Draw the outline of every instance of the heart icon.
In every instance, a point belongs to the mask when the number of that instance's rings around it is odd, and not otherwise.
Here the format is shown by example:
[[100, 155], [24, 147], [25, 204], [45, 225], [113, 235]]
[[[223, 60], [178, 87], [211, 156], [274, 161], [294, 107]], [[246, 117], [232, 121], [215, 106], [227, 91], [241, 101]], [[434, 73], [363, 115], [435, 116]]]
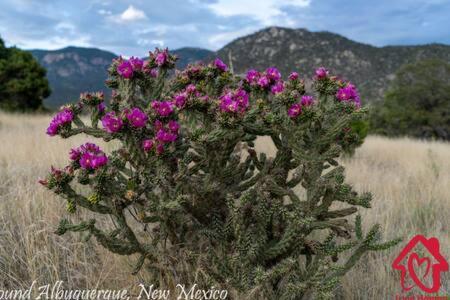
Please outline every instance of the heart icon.
[[408, 265], [410, 274], [412, 275], [413, 279], [415, 278], [420, 279], [421, 282], [424, 283], [424, 280], [428, 275], [430, 271], [431, 265], [430, 259], [427, 257], [421, 258], [416, 254], [418, 253], [412, 253], [409, 258], [408, 261]]

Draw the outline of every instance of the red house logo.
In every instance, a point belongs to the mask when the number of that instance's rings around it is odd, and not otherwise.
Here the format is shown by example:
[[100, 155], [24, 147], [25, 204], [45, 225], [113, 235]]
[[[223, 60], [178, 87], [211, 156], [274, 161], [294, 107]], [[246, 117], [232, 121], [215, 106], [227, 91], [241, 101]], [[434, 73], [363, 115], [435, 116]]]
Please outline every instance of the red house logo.
[[[449, 270], [448, 264], [445, 258], [441, 255], [439, 243], [438, 239], [434, 237], [427, 239], [422, 235], [416, 235], [405, 247], [394, 261], [391, 266], [397, 270], [401, 271], [401, 285], [404, 291], [410, 291], [414, 286], [406, 286], [405, 278], [409, 276], [416, 286], [426, 293], [434, 293], [439, 291], [441, 284], [440, 277], [441, 273]], [[421, 257], [416, 251], [421, 245], [428, 254], [427, 256]]]

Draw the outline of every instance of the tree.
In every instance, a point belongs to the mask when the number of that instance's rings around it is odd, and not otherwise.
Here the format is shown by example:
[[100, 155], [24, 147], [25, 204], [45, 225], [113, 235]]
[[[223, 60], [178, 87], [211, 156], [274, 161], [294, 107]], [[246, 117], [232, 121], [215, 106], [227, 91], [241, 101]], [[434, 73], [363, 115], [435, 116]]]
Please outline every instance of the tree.
[[36, 110], [42, 107], [42, 101], [51, 94], [48, 82], [46, 78], [46, 70], [42, 67], [38, 63], [29, 52], [24, 51], [14, 47], [10, 48], [6, 48], [3, 41], [0, 38], [0, 108], [7, 110], [29, 111]]
[[375, 132], [392, 136], [405, 135], [422, 138], [434, 138], [450, 140], [450, 64], [444, 60], [433, 59], [405, 65], [398, 70], [390, 88], [386, 94], [384, 103], [378, 105], [374, 114], [371, 118], [371, 126]]
[[[366, 192], [360, 194], [345, 182], [345, 173], [337, 158], [347, 149], [358, 142], [358, 133], [353, 132], [352, 124], [364, 117], [366, 110], [361, 108], [356, 86], [330, 76], [324, 68], [317, 70], [314, 86], [315, 95], [306, 95], [304, 82], [293, 72], [285, 83], [276, 68], [269, 68], [265, 72], [249, 71], [245, 79], [235, 75], [218, 59], [211, 64], [190, 66], [170, 79], [165, 77], [174, 66], [175, 58], [166, 51], [156, 49], [146, 63], [133, 57], [128, 60], [119, 58], [111, 65], [108, 85], [115, 90], [108, 109], [103, 108], [103, 93], [83, 94], [78, 103], [66, 106], [53, 118], [47, 131], [48, 135], [66, 138], [83, 133], [115, 144], [116, 150], [107, 154], [94, 144], [87, 143], [70, 151], [70, 163], [62, 169], [53, 168], [40, 183], [66, 200], [69, 213], [81, 208], [111, 217], [112, 223], [110, 227], [95, 218], [81, 221], [62, 218], [56, 233], [81, 232], [88, 238], [93, 237], [112, 253], [137, 256], [134, 272], [147, 271], [152, 283], [162, 288], [174, 288], [179, 282], [188, 285], [198, 284], [201, 289], [228, 290], [228, 299], [306, 299], [313, 293], [318, 299], [333, 298], [333, 291], [339, 281], [366, 252], [387, 249], [399, 241], [380, 243], [380, 227], [375, 225], [364, 234], [360, 218], [348, 219], [361, 208], [370, 208], [371, 194]], [[255, 140], [262, 136], [270, 137], [277, 149], [271, 157], [255, 148]], [[81, 111], [91, 111], [90, 125], [80, 118]]]

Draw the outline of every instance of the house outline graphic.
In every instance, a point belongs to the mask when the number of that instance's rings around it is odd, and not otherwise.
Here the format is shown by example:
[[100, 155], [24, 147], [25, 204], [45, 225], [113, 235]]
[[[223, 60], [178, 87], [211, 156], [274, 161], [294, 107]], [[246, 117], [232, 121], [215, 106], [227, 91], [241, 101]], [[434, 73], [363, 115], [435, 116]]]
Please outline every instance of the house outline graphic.
[[[405, 278], [407, 273], [409, 273], [410, 277], [419, 288], [425, 292], [430, 293], [434, 293], [439, 291], [441, 285], [440, 278], [440, 273], [449, 270], [449, 266], [445, 258], [441, 255], [439, 241], [435, 236], [428, 239], [421, 235], [416, 235], [402, 250], [397, 258], [393, 261], [392, 265], [393, 269], [401, 271], [401, 285], [403, 290], [407, 291], [413, 288], [413, 286], [409, 287], [405, 287]], [[430, 269], [432, 273], [432, 286], [430, 287], [426, 286], [420, 279], [415, 272], [413, 264], [414, 260], [418, 262], [419, 265], [426, 261], [428, 262], [427, 270], [425, 276], [429, 273]], [[422, 245], [437, 262], [432, 265], [429, 258], [421, 258], [412, 250], [420, 243]], [[406, 265], [402, 263], [409, 254]]]

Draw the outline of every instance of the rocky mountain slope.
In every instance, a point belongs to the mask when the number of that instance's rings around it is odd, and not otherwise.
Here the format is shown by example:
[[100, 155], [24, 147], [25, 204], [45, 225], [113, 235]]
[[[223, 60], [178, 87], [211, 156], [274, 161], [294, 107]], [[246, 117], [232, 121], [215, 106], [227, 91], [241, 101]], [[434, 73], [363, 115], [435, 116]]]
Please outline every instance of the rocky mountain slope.
[[106, 90], [104, 83], [107, 75], [106, 71], [112, 60], [116, 55], [110, 52], [97, 49], [89, 48], [69, 47], [54, 51], [36, 50], [31, 50], [32, 53], [47, 70], [47, 75], [52, 91], [50, 98], [45, 99], [44, 103], [47, 107], [54, 108], [68, 102], [72, 102], [78, 99], [80, 93], [86, 91], [91, 91]]
[[178, 59], [176, 67], [179, 69], [183, 69], [189, 64], [194, 63], [200, 61], [207, 61], [215, 58], [215, 52], [208, 50], [200, 48], [197, 48], [186, 47], [182, 48], [171, 51], [174, 54], [178, 56]]
[[395, 72], [401, 65], [428, 58], [440, 58], [450, 61], [450, 46], [437, 44], [414, 46], [397, 46], [377, 47], [356, 42], [339, 35], [328, 32], [313, 32], [303, 29], [292, 29], [277, 27], [270, 27], [247, 36], [237, 39], [218, 51], [219, 56], [228, 63], [230, 55], [235, 72], [242, 73], [250, 68], [263, 69], [269, 66], [276, 66], [286, 75], [293, 70], [311, 77], [315, 68], [322, 66], [330, 69], [332, 73], [353, 81], [359, 88], [367, 101], [373, 101], [380, 100]]
[[[437, 44], [414, 46], [397, 46], [377, 47], [356, 42], [339, 35], [328, 32], [312, 32], [305, 29], [292, 29], [277, 27], [270, 27], [252, 34], [236, 39], [215, 53], [208, 50], [197, 48], [183, 48], [172, 51], [180, 57], [177, 68], [184, 68], [188, 63], [211, 60], [216, 54], [229, 64], [231, 60], [234, 70], [239, 73], [243, 73], [250, 68], [254, 68], [262, 70], [270, 66], [277, 66], [286, 77], [293, 69], [311, 78], [314, 69], [320, 66], [324, 66], [343, 78], [352, 80], [360, 88], [363, 98], [367, 102], [376, 101], [381, 99], [396, 71], [403, 64], [429, 58], [440, 58], [450, 61], [450, 46]], [[69, 47], [55, 51], [33, 50], [33, 54], [48, 71], [48, 76], [53, 92], [49, 99], [44, 102], [49, 107], [55, 108], [63, 103], [77, 99], [80, 92], [86, 91], [105, 90], [104, 81], [106, 77], [106, 70], [112, 59], [118, 55], [97, 49]]]

